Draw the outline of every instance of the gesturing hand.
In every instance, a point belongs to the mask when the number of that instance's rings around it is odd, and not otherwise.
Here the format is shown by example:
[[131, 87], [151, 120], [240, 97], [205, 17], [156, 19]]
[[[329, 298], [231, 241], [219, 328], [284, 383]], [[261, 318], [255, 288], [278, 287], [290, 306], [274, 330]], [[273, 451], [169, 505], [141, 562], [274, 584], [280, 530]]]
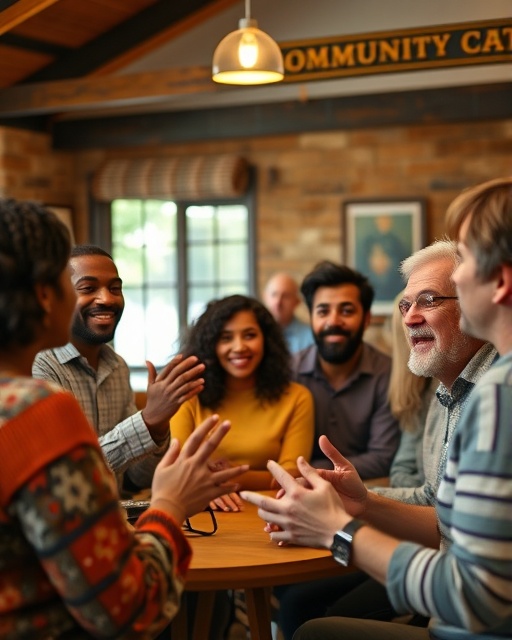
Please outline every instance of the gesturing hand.
[[290, 474], [274, 461], [269, 461], [267, 467], [284, 491], [280, 498], [273, 498], [249, 491], [242, 491], [240, 495], [245, 500], [259, 507], [258, 514], [265, 521], [272, 524], [271, 539], [279, 543], [291, 543], [303, 546], [322, 547], [329, 548], [335, 532], [346, 524], [351, 518], [345, 513], [341, 500], [331, 484], [322, 478], [301, 456], [296, 463], [305, 482], [298, 482]]
[[229, 481], [248, 470], [248, 464], [215, 470], [210, 467], [209, 459], [231, 426], [228, 421], [224, 421], [214, 429], [220, 419], [216, 414], [206, 419], [189, 437], [182, 448], [177, 440], [173, 439], [170, 447], [156, 468], [153, 480], [151, 505], [171, 512], [179, 522], [203, 510], [210, 502], [219, 496], [237, 491], [238, 485]]
[[366, 507], [367, 494], [367, 490], [359, 475], [351, 463], [339, 453], [339, 452], [330, 442], [326, 436], [322, 435], [319, 439], [319, 445], [323, 453], [330, 459], [334, 466], [334, 470], [326, 470], [322, 469], [318, 470], [319, 475], [324, 479], [329, 481], [337, 492], [342, 501], [347, 512], [354, 517], [363, 515]]
[[204, 387], [204, 379], [200, 377], [205, 367], [194, 355], [184, 359], [182, 355], [177, 355], [158, 373], [150, 361], [145, 362], [148, 369], [148, 380], [146, 405], [142, 412], [143, 419], [154, 440], [158, 442], [168, 437], [169, 431], [169, 421], [183, 403], [187, 400], [201, 392]]

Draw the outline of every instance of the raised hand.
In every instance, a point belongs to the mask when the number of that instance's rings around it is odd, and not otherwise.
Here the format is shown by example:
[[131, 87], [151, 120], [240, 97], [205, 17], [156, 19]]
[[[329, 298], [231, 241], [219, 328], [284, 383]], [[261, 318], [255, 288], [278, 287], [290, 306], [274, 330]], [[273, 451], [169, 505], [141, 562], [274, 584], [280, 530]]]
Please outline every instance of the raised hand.
[[326, 436], [322, 435], [319, 439], [319, 445], [323, 453], [330, 459], [334, 466], [333, 470], [318, 469], [318, 473], [322, 478], [330, 482], [343, 502], [346, 511], [354, 517], [363, 515], [366, 508], [367, 494], [367, 490], [359, 475], [351, 463], [339, 453], [339, 452], [330, 442]]
[[169, 421], [184, 402], [202, 391], [204, 387], [204, 379], [200, 377], [205, 367], [194, 355], [184, 359], [182, 355], [177, 355], [158, 373], [150, 361], [145, 362], [148, 369], [148, 380], [146, 405], [142, 412], [143, 419], [155, 442], [161, 442], [169, 436]]
[[172, 513], [179, 522], [201, 511], [213, 500], [223, 495], [236, 492], [239, 486], [235, 483], [231, 482], [235, 477], [247, 471], [249, 465], [242, 465], [213, 470], [208, 461], [231, 426], [226, 420], [218, 425], [219, 417], [215, 415], [206, 419], [189, 437], [182, 448], [177, 440], [173, 439], [169, 449], [156, 468], [153, 480], [151, 505]]
[[267, 523], [271, 523], [270, 538], [280, 544], [291, 543], [303, 546], [322, 547], [329, 548], [335, 532], [346, 524], [351, 518], [345, 511], [338, 495], [331, 484], [320, 476], [319, 472], [300, 457], [296, 463], [305, 482], [298, 482], [290, 474], [274, 461], [269, 461], [267, 467], [284, 491], [280, 498], [273, 498], [249, 491], [242, 491], [240, 495], [245, 500], [259, 507], [258, 514]]

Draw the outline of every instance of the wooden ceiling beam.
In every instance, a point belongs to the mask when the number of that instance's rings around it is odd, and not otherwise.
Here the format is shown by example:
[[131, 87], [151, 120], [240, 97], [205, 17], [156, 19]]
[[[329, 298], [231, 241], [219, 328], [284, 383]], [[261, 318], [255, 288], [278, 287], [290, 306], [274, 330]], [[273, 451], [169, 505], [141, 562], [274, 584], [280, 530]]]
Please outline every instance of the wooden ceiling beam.
[[86, 78], [20, 85], [0, 90], [0, 117], [14, 117], [61, 113], [81, 109], [99, 108], [151, 104], [168, 99], [172, 95], [176, 96], [197, 93], [210, 93], [224, 89], [214, 83], [211, 78], [211, 67], [196, 67], [114, 76], [101, 76], [97, 78]]
[[125, 66], [154, 49], [166, 43], [170, 38], [183, 33], [240, 0], [189, 0], [178, 2], [171, 2], [167, 0], [156, 0], [156, 2], [135, 15], [77, 49], [69, 52], [54, 62], [24, 80], [29, 83], [55, 81], [83, 76], [108, 75]]
[[[503, 120], [512, 119], [512, 83], [443, 88], [334, 97], [307, 101], [291, 100], [283, 102], [188, 110], [145, 114], [64, 120], [52, 123], [53, 148], [70, 150], [104, 148], [113, 149], [220, 140], [231, 140], [269, 136], [297, 135], [305, 132], [362, 130], [380, 127], [395, 127]], [[440, 176], [433, 189], [441, 189], [452, 178]], [[510, 140], [504, 140], [503, 153], [510, 153]]]
[[60, 0], [18, 0], [14, 4], [0, 12], [0, 34], [5, 33], [35, 15], [59, 1]]
[[165, 28], [151, 37], [117, 56], [96, 69], [88, 75], [94, 76], [107, 75], [116, 71], [122, 68], [159, 47], [165, 44], [172, 39], [185, 33], [191, 29], [203, 23], [236, 3], [240, 5], [240, 0], [215, 0]]

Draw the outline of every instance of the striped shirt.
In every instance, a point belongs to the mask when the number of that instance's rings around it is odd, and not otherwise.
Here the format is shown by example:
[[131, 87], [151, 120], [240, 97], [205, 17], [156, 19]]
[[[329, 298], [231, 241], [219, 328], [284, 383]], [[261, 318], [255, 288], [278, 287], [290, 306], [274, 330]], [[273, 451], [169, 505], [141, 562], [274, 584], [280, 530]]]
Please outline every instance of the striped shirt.
[[78, 401], [97, 434], [104, 454], [109, 465], [116, 474], [120, 486], [125, 470], [131, 482], [141, 488], [149, 487], [157, 464], [167, 449], [168, 442], [159, 447], [154, 442], [134, 401], [134, 396], [129, 379], [129, 370], [126, 362], [107, 345], [102, 345], [97, 372], [70, 342], [62, 347], [40, 352], [35, 359], [32, 372], [34, 377], [53, 381], [71, 392]]
[[477, 384], [462, 415], [450, 445], [445, 472], [438, 491], [436, 509], [441, 525], [446, 533], [448, 545], [445, 551], [428, 549], [412, 543], [403, 543], [395, 550], [388, 571], [388, 590], [394, 607], [400, 612], [414, 610], [433, 618], [430, 629], [433, 637], [454, 640], [508, 638], [512, 637], [512, 352], [498, 360]]

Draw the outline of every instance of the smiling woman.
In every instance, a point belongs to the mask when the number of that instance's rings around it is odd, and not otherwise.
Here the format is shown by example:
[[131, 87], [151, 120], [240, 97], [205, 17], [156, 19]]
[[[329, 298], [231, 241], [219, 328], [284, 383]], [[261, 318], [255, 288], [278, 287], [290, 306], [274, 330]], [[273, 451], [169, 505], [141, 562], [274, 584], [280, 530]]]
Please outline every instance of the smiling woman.
[[[240, 478], [241, 488], [266, 489], [271, 488], [271, 477], [266, 468], [268, 459], [278, 460], [292, 473], [296, 473], [296, 460], [299, 455], [310, 458], [313, 438], [313, 406], [311, 394], [306, 388], [291, 381], [290, 358], [280, 327], [263, 304], [252, 298], [240, 295], [233, 295], [209, 303], [205, 311], [191, 328], [182, 349], [184, 354], [197, 356], [207, 366], [204, 373], [205, 389], [199, 396], [186, 402], [171, 420], [171, 435], [184, 442], [205, 417], [214, 412], [231, 421], [233, 427], [218, 452], [217, 465], [228, 466], [242, 462], [250, 464], [250, 470]], [[233, 494], [216, 500], [214, 506], [226, 510], [239, 510], [241, 503], [237, 495]]]

